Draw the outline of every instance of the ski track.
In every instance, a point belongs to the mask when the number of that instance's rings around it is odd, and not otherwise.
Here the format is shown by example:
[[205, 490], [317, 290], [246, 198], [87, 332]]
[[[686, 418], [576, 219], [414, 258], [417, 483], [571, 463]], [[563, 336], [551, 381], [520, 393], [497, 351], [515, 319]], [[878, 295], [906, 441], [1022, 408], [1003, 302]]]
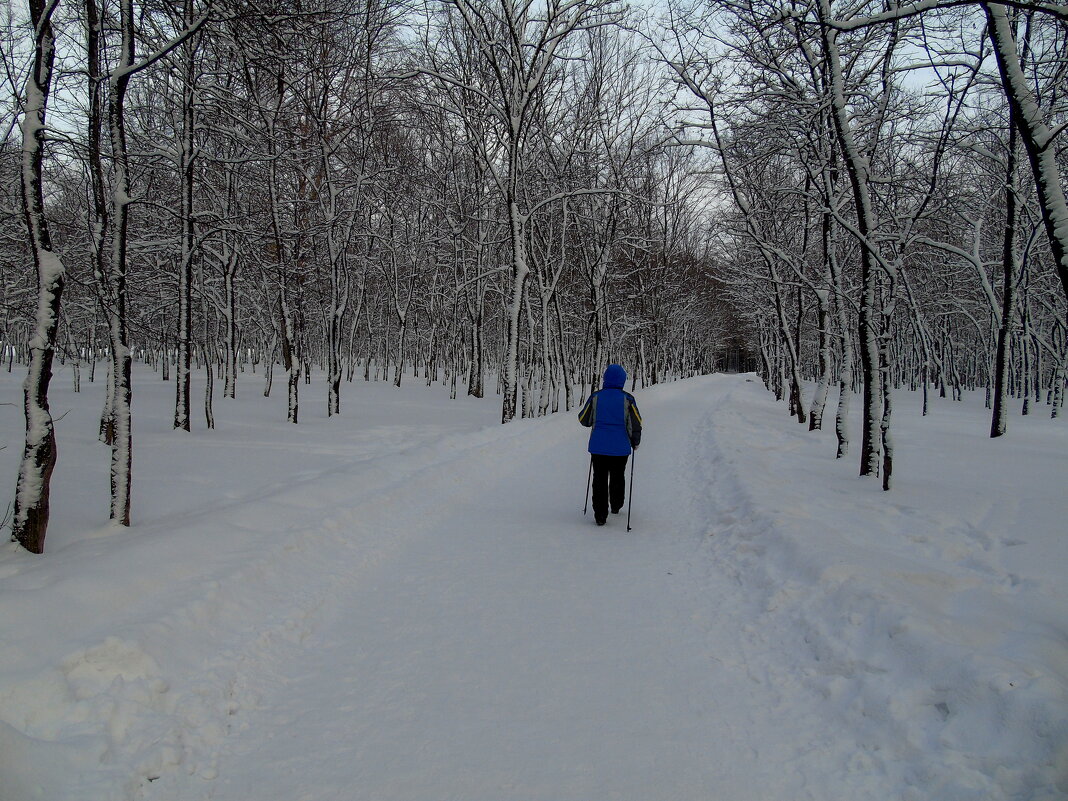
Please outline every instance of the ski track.
[[[1042, 600], [1039, 582], [1022, 581], [1007, 564], [1006, 552], [1023, 543], [1030, 526], [1043, 526], [1047, 516], [1018, 514], [1024, 507], [1068, 510], [1061, 495], [1031, 485], [1026, 500], [1002, 492], [984, 496], [982, 488], [996, 485], [997, 461], [975, 463], [976, 480], [965, 503], [949, 496], [930, 504], [944, 488], [903, 487], [889, 497], [872, 482], [858, 487], [854, 477], [817, 487], [828, 478], [825, 467], [805, 474], [813, 436], [798, 425], [787, 429], [774, 419], [782, 410], [756, 397], [736, 402], [708, 420], [705, 464], [718, 467], [716, 496], [729, 501], [717, 517], [728, 526], [714, 544], [712, 560], [735, 574], [762, 602], [758, 638], [778, 640], [793, 657], [768, 663], [773, 684], [803, 688], [826, 699], [831, 725], [855, 737], [854, 753], [830, 783], [844, 797], [879, 797], [879, 783], [906, 801], [1054, 800], [1068, 797], [1068, 723], [1065, 716], [1064, 630], [1056, 599]], [[745, 443], [760, 442], [772, 426], [787, 436], [755, 461]], [[968, 473], [970, 466], [948, 458], [946, 470]], [[1051, 430], [1054, 451], [1061, 431]]]

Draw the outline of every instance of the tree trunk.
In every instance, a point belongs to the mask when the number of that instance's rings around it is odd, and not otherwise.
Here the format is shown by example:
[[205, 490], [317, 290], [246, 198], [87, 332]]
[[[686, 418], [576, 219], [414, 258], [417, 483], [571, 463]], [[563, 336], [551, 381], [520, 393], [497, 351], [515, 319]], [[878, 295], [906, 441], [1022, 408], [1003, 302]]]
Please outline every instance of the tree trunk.
[[238, 262], [238, 258], [235, 249], [231, 249], [224, 265], [224, 300], [223, 313], [225, 329], [225, 368], [223, 397], [232, 399], [236, 398], [236, 385], [238, 366], [237, 326], [236, 321], [236, 296], [234, 288], [234, 283]]
[[875, 318], [878, 289], [878, 275], [870, 237], [874, 229], [874, 213], [870, 200], [867, 161], [860, 152], [851, 128], [850, 114], [845, 95], [845, 82], [835, 33], [826, 23], [831, 17], [830, 0], [820, 0], [819, 5], [823, 42], [829, 65], [832, 117], [852, 189], [860, 239], [859, 246], [862, 272], [861, 281], [862, 287], [857, 334], [861, 343], [861, 368], [863, 383], [863, 414], [860, 476], [875, 476], [879, 474], [881, 460], [883, 407], [884, 403], [882, 377], [879, 367], [879, 344]]
[[[192, 296], [194, 231], [193, 220], [194, 146], [194, 117], [195, 47], [192, 41], [186, 41], [181, 48], [182, 90], [182, 120], [179, 159], [179, 171], [181, 244], [178, 283], [176, 398], [173, 428], [187, 431], [191, 430], [190, 397], [190, 353], [192, 338]], [[185, 24], [190, 25], [193, 20], [192, 0], [184, 0], [183, 17]]]
[[1068, 203], [1061, 181], [1061, 173], [1057, 159], [1056, 131], [1051, 131], [1046, 124], [1037, 98], [1030, 88], [1020, 58], [1007, 6], [991, 2], [982, 2], [988, 21], [987, 31], [993, 46], [1006, 96], [1030, 162], [1035, 181], [1036, 190], [1057, 274], [1066, 297], [1068, 297]]
[[1016, 164], [1017, 132], [1014, 119], [1015, 113], [1010, 106], [1009, 135], [1007, 147], [1005, 211], [1002, 241], [1002, 298], [1001, 317], [997, 335], [994, 375], [993, 405], [990, 436], [994, 438], [1004, 435], [1007, 429], [1008, 401], [1009, 346], [1015, 314], [1016, 256]]
[[509, 423], [517, 414], [518, 390], [520, 320], [524, 301], [526, 281], [529, 275], [529, 265], [527, 255], [525, 222], [513, 198], [509, 203], [509, 211], [512, 253], [512, 279], [511, 296], [507, 311], [507, 337], [503, 376], [502, 423]]
[[110, 352], [108, 399], [101, 425], [102, 437], [111, 444], [111, 520], [125, 527], [130, 524], [130, 497], [132, 473], [131, 355], [127, 329], [127, 249], [130, 194], [128, 155], [125, 127], [125, 97], [134, 66], [134, 21], [132, 0], [121, 0], [120, 5], [119, 29], [121, 37], [117, 63], [108, 76], [109, 88], [106, 119], [111, 141], [112, 187], [110, 199], [105, 196], [105, 177], [100, 144], [103, 115], [100, 88], [105, 79], [102, 67], [104, 47], [100, 38], [101, 20], [95, 0], [85, 0], [90, 99], [88, 152], [93, 195], [93, 263], [98, 295], [106, 320]]
[[831, 376], [830, 341], [830, 326], [829, 293], [825, 290], [816, 291], [817, 303], [818, 337], [819, 338], [818, 355], [818, 371], [817, 384], [809, 416], [809, 431], [821, 430], [823, 416], [826, 404]]
[[36, 328], [30, 343], [29, 369], [24, 385], [26, 436], [13, 507], [12, 537], [31, 553], [42, 554], [49, 520], [50, 479], [58, 457], [53, 422], [49, 409], [48, 396], [65, 275], [64, 263], [54, 254], [45, 213], [42, 184], [44, 139], [48, 100], [51, 89], [56, 44], [50, 18], [55, 7], [39, 0], [30, 0], [30, 12], [35, 31], [35, 42], [33, 62], [25, 86], [26, 97], [22, 127], [21, 188], [24, 214], [38, 280]]

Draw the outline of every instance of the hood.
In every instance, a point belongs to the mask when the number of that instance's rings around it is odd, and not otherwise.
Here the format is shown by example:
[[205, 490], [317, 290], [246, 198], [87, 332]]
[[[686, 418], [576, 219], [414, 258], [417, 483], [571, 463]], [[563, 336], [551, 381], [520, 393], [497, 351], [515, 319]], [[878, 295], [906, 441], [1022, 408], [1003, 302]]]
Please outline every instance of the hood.
[[603, 377], [603, 386], [606, 388], [617, 388], [621, 389], [625, 386], [627, 378], [627, 373], [619, 364], [612, 364], [607, 367]]

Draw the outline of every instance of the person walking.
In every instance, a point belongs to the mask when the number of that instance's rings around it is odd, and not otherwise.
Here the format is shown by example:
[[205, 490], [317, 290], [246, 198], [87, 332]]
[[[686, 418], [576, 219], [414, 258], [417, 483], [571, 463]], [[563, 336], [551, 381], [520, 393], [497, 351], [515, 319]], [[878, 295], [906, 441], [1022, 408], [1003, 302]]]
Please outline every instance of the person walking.
[[583, 426], [591, 428], [588, 448], [591, 458], [594, 515], [598, 526], [605, 525], [610, 506], [612, 513], [619, 513], [624, 504], [626, 490], [625, 470], [630, 453], [640, 445], [642, 430], [642, 420], [634, 397], [623, 390], [627, 379], [626, 371], [619, 364], [610, 364], [605, 371], [601, 389], [591, 394], [577, 417]]

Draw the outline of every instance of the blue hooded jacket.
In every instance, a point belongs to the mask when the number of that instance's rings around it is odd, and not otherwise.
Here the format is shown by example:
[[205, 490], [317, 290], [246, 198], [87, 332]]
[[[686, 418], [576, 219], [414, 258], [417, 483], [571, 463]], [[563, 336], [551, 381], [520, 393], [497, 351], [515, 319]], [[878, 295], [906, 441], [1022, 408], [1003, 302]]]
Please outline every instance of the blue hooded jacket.
[[627, 377], [625, 370], [619, 364], [612, 364], [606, 369], [603, 379], [603, 388], [591, 394], [578, 416], [582, 425], [593, 429], [590, 436], [588, 451], [592, 454], [616, 456], [626, 456], [639, 445], [641, 438], [641, 417], [633, 396], [623, 390]]

